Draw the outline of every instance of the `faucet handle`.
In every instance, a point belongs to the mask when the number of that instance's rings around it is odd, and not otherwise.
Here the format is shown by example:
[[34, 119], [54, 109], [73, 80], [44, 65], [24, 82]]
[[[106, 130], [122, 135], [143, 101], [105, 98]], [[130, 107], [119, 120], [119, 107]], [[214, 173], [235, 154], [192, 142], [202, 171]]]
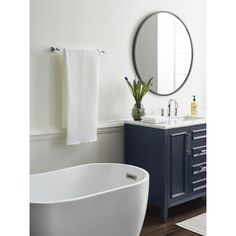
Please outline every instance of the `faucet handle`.
[[178, 108], [179, 106], [177, 101], [175, 99], [175, 116], [179, 115], [178, 114]]
[[164, 116], [164, 108], [158, 108], [159, 111], [160, 109], [161, 116]]

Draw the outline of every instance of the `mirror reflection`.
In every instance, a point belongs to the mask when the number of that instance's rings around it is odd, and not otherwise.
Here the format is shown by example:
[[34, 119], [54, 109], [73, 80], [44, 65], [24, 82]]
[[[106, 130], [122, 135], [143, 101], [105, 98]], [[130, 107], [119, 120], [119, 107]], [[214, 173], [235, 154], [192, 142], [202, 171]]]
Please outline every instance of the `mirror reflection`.
[[187, 28], [179, 18], [171, 13], [167, 12], [159, 12], [153, 14], [144, 20], [144, 21], [139, 28], [135, 38], [133, 49], [133, 58], [136, 72], [138, 76], [142, 81], [146, 81], [151, 77], [153, 77], [153, 82], [150, 90], [155, 93], [161, 95], [169, 95], [179, 90], [183, 85], [187, 79], [191, 69], [193, 57], [192, 42]]

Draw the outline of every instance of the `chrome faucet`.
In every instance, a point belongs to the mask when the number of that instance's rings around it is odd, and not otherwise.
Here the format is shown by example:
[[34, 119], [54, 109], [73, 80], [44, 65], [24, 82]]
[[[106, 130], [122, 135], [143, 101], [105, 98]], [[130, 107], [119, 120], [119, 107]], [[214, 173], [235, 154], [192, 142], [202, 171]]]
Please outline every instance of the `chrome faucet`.
[[171, 114], [171, 103], [174, 102], [175, 106], [175, 116], [177, 116], [178, 112], [178, 104], [176, 100], [174, 99], [170, 99], [168, 102], [168, 115], [170, 118]]

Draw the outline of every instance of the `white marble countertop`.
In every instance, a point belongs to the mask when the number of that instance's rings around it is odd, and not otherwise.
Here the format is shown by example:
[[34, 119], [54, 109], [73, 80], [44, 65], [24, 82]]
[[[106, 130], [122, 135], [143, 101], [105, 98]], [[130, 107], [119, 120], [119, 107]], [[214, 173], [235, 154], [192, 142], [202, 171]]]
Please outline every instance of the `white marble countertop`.
[[167, 121], [165, 121], [161, 123], [149, 123], [145, 121], [134, 121], [133, 119], [125, 120], [125, 124], [128, 124], [141, 126], [154, 128], [163, 129], [171, 129], [176, 128], [185, 127], [203, 124], [206, 124], [206, 118], [204, 117], [196, 117], [188, 116], [184, 116], [182, 117], [175, 117], [167, 118]]

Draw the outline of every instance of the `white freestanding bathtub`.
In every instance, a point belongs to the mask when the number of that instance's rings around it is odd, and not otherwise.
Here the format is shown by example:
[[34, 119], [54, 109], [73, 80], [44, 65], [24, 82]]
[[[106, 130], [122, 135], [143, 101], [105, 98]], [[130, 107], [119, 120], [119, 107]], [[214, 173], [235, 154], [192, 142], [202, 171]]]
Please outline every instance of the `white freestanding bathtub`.
[[31, 184], [30, 217], [30, 228], [31, 236], [139, 236], [143, 223], [145, 215], [148, 197], [149, 181], [149, 176], [148, 172], [140, 168], [131, 165], [107, 163], [98, 163], [93, 164], [87, 164], [59, 170], [38, 174], [31, 175], [30, 180]]

